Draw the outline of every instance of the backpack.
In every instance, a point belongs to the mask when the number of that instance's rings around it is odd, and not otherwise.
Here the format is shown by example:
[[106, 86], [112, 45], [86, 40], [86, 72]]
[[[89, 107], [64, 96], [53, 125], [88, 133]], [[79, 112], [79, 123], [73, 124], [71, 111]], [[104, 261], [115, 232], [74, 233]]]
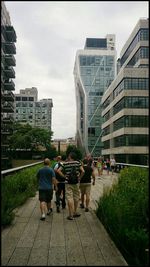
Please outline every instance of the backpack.
[[72, 168], [70, 172], [70, 174], [69, 172], [67, 179], [68, 177], [68, 184], [77, 184], [78, 182], [78, 171], [76, 170], [76, 166], [72, 166]]
[[[56, 177], [57, 181], [60, 182], [64, 182], [65, 180], [65, 178], [61, 176], [54, 170]], [[57, 169], [61, 166], [62, 166], [60, 162], [56, 162], [54, 166], [53, 165], [53, 170], [58, 163], [58, 168]]]

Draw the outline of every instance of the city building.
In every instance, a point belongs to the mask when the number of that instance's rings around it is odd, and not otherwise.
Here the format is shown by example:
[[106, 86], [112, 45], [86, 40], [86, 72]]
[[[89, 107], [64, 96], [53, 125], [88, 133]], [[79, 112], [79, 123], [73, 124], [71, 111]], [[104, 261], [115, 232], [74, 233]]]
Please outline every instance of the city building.
[[57, 149], [55, 150], [59, 152], [58, 153], [62, 152], [66, 152], [67, 148], [69, 145], [74, 146], [76, 146], [76, 141], [75, 139], [70, 137], [71, 138], [63, 139], [54, 139], [52, 142], [52, 146], [53, 146]]
[[38, 101], [38, 91], [36, 87], [32, 87], [32, 88], [21, 89], [19, 93], [15, 94], [15, 101], [14, 120], [17, 122], [24, 124], [28, 123], [33, 127], [38, 127], [44, 129], [50, 130], [51, 132], [52, 116], [52, 110], [53, 104], [52, 99], [43, 99]]
[[148, 165], [148, 149], [149, 131], [148, 127], [149, 111], [149, 60], [148, 62], [149, 54], [149, 23], [148, 19], [140, 19], [130, 35], [121, 52], [118, 61], [118, 72], [117, 76], [103, 95], [102, 100], [103, 111], [102, 112], [103, 122], [102, 126], [103, 132], [102, 141], [104, 145], [102, 152], [103, 156], [115, 156], [117, 162], [145, 165]]
[[9, 14], [3, 1], [1, 3], [1, 163], [1, 167], [2, 169], [6, 169], [11, 167], [11, 159], [10, 159], [8, 150], [9, 146], [8, 138], [13, 132], [12, 127], [13, 123], [14, 103], [14, 96], [13, 92], [15, 89], [15, 85], [13, 80], [15, 77], [15, 73], [14, 68], [16, 65], [16, 61], [14, 56], [16, 53], [16, 49], [15, 44], [17, 37], [16, 38], [16, 33], [13, 26], [12, 27], [11, 22]]
[[101, 130], [102, 119], [101, 114], [102, 110], [101, 103], [101, 99], [104, 93], [108, 87], [114, 79], [116, 74], [116, 59], [115, 38], [115, 34], [109, 34], [104, 38], [87, 38], [84, 49], [77, 51], [76, 56], [74, 68], [74, 75], [76, 96], [77, 118], [76, 116], [77, 127], [76, 125], [77, 131], [76, 135], [77, 141], [77, 146], [81, 149], [84, 154], [90, 153], [94, 156], [100, 156], [103, 145], [101, 141], [102, 129]]

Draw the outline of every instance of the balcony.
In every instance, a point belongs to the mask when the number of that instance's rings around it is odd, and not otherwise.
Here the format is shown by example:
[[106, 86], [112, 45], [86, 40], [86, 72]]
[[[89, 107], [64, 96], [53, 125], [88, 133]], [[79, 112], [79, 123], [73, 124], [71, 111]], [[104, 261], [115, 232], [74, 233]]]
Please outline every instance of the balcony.
[[2, 97], [3, 101], [14, 102], [15, 101], [15, 97], [13, 93], [11, 92], [5, 93], [7, 92], [3, 93]]
[[15, 72], [13, 68], [14, 67], [8, 67], [3, 70], [6, 80], [8, 78], [15, 78]]
[[5, 54], [16, 54], [16, 48], [15, 44], [10, 42], [11, 43], [8, 42], [4, 43], [6, 42], [2, 42], [2, 47]]
[[[1, 130], [1, 134], [5, 136], [8, 135], [12, 135], [13, 133], [13, 129], [11, 128], [5, 128], [7, 127], [3, 128], [2, 126]], [[3, 144], [5, 145], [4, 141]], [[3, 140], [3, 137], [2, 138]], [[6, 144], [7, 146], [7, 143]]]
[[10, 103], [5, 104], [7, 103], [5, 103], [2, 107], [2, 112], [5, 113], [5, 112], [8, 113], [13, 113], [14, 111], [14, 106]]
[[2, 119], [2, 123], [6, 125], [7, 124], [11, 124], [15, 121], [14, 120], [13, 116], [9, 115], [6, 116], [8, 117], [3, 117]]
[[7, 66], [16, 66], [16, 60], [14, 56], [15, 55], [6, 55], [4, 56], [5, 62], [6, 65], [7, 63]]
[[11, 81], [5, 81], [4, 84], [4, 90], [11, 90], [11, 91], [15, 90], [15, 82], [14, 84], [13, 80], [9, 80]]
[[16, 34], [15, 30], [14, 30], [13, 26], [5, 26], [5, 32], [6, 40], [9, 42], [16, 42], [17, 37]]

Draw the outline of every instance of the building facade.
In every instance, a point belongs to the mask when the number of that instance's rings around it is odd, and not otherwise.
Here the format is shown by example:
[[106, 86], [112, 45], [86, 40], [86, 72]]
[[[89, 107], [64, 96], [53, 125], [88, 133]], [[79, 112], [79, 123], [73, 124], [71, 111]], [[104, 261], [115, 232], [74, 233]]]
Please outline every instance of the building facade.
[[104, 145], [102, 152], [103, 156], [115, 156], [117, 162], [145, 165], [148, 165], [148, 150], [149, 130], [148, 126], [149, 116], [149, 60], [148, 62], [149, 54], [149, 28], [148, 19], [140, 19], [129, 37], [122, 50], [118, 62], [118, 72], [117, 76], [105, 93], [102, 98], [102, 103], [103, 109], [102, 113], [103, 121], [102, 127], [103, 131], [102, 141]]
[[33, 127], [37, 127], [51, 131], [52, 117], [52, 110], [53, 104], [52, 99], [43, 99], [38, 101], [38, 91], [36, 87], [32, 87], [32, 88], [21, 89], [19, 94], [15, 94], [15, 103], [14, 120], [17, 122], [24, 124], [28, 123]]
[[67, 148], [69, 145], [76, 146], [76, 140], [73, 138], [69, 138], [65, 139], [54, 139], [52, 142], [52, 146], [53, 146], [57, 149], [55, 150], [59, 152], [58, 153], [62, 152], [66, 152]]
[[76, 136], [77, 142], [77, 146], [81, 149], [84, 154], [90, 153], [94, 156], [100, 156], [103, 144], [102, 145], [101, 139], [102, 131], [101, 126], [102, 122], [101, 111], [102, 113], [101, 101], [103, 94], [114, 79], [116, 74], [116, 64], [115, 35], [111, 34], [107, 34], [106, 38], [87, 38], [84, 49], [77, 51], [76, 56], [74, 70], [74, 75], [76, 98], [77, 116], [76, 120], [77, 124], [76, 126], [77, 130]]
[[16, 53], [16, 49], [15, 44], [17, 37], [16, 38], [16, 33], [13, 26], [12, 27], [11, 22], [9, 14], [3, 1], [1, 3], [1, 159], [2, 169], [6, 169], [11, 167], [11, 160], [9, 156], [8, 147], [9, 149], [9, 143], [8, 141], [9, 137], [12, 133], [13, 118], [14, 108], [14, 96], [13, 92], [15, 89], [15, 85], [13, 80], [15, 77], [15, 73], [14, 68], [16, 65], [16, 61], [14, 56]]

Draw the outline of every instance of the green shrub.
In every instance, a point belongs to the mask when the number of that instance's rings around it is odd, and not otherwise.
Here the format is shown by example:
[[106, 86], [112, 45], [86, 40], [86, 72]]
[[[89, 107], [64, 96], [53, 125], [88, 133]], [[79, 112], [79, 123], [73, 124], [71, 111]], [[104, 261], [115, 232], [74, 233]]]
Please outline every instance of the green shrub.
[[100, 199], [96, 213], [103, 223], [129, 264], [136, 264], [136, 266], [142, 266], [147, 264], [146, 254], [145, 250], [148, 248], [149, 218], [149, 214], [148, 199], [149, 195], [148, 188], [148, 170], [143, 168], [133, 167], [122, 169], [119, 176], [118, 184], [113, 187], [109, 195], [105, 195]]
[[11, 223], [14, 217], [14, 215], [13, 210], [17, 207], [23, 204], [29, 197], [33, 197], [35, 194], [38, 188], [36, 174], [38, 170], [41, 166], [41, 164], [22, 170], [12, 175], [7, 176], [2, 180], [1, 185], [2, 198], [1, 211], [1, 225], [3, 226], [7, 225]]

